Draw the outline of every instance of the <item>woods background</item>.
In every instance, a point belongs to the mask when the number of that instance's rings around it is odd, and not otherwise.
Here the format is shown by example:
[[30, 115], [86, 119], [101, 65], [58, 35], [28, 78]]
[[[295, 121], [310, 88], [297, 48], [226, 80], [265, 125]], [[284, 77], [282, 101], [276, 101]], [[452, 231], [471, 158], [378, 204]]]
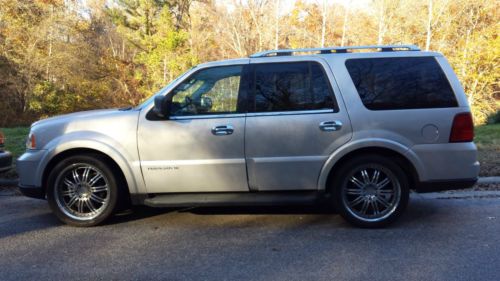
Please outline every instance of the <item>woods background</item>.
[[473, 111], [476, 124], [482, 124], [500, 108], [499, 66], [500, 44], [498, 33], [500, 29], [500, 0], [385, 0], [364, 1], [288, 0], [105, 0], [0, 0], [0, 127], [28, 124], [37, 119], [58, 114], [81, 110], [136, 105], [190, 67], [201, 62], [246, 56], [265, 49], [380, 44], [416, 44], [422, 49], [442, 52], [448, 58], [464, 87]]

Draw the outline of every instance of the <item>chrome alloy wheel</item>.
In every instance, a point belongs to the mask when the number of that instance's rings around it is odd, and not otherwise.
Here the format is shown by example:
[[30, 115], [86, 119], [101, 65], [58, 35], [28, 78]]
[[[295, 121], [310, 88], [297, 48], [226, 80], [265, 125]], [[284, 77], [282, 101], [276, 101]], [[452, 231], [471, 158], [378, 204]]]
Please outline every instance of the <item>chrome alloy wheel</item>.
[[59, 208], [64, 214], [73, 219], [83, 221], [92, 220], [101, 214], [106, 208], [110, 200], [110, 190], [108, 181], [101, 171], [92, 165], [86, 164], [72, 164], [61, 172], [57, 178], [55, 183], [56, 193], [55, 199]]
[[388, 169], [380, 165], [374, 164], [362, 166], [350, 173], [344, 182], [342, 190], [342, 200], [349, 213], [358, 219], [369, 222], [375, 222], [383, 220], [395, 212], [399, 204], [401, 196], [401, 186], [396, 176]]

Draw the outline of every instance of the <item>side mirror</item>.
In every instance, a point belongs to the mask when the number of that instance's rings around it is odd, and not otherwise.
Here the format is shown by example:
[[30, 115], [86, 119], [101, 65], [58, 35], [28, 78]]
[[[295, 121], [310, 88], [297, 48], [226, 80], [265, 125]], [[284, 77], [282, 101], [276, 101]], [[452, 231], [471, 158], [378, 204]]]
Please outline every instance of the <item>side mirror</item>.
[[156, 115], [161, 118], [168, 119], [168, 118], [170, 114], [170, 106], [171, 102], [170, 101], [167, 97], [162, 95], [159, 95], [154, 98], [154, 106], [153, 110]]

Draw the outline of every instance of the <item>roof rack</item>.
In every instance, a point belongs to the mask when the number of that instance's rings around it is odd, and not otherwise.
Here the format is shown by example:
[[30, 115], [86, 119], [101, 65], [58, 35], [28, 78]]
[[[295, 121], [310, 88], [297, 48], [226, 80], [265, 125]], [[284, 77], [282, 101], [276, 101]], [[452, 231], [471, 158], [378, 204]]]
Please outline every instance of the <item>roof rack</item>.
[[272, 50], [264, 51], [256, 53], [250, 56], [250, 58], [266, 57], [273, 56], [291, 56], [295, 53], [306, 52], [310, 52], [323, 54], [342, 53], [347, 53], [353, 50], [364, 50], [377, 49], [377, 51], [385, 52], [398, 51], [421, 51], [416, 45], [373, 45], [371, 46], [363, 46], [341, 47], [313, 48], [292, 49]]

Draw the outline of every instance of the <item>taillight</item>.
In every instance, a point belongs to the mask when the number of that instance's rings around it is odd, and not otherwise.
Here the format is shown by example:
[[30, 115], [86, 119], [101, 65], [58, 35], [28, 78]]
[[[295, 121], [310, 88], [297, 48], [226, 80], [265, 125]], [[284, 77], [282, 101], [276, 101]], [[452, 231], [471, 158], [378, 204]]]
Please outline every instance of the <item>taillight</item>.
[[474, 128], [472, 116], [470, 112], [466, 112], [464, 113], [460, 113], [455, 116], [453, 122], [449, 142], [469, 142], [473, 141], [474, 135]]
[[4, 133], [0, 132], [0, 146], [1, 148], [4, 144], [5, 139], [3, 134]]

